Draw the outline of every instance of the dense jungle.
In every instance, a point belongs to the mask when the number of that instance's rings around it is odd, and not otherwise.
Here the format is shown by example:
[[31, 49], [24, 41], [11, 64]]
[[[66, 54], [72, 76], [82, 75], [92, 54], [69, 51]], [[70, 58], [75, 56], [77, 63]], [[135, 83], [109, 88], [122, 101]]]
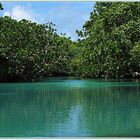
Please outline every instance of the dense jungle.
[[[90, 15], [89, 20], [85, 22], [82, 29], [76, 31], [79, 37], [76, 41], [72, 41], [70, 37], [68, 37], [64, 34], [59, 35], [56, 28], [54, 23], [40, 24], [23, 19], [23, 20], [18, 21], [7, 16], [3, 17], [0, 17], [0, 82], [27, 81], [34, 81], [39, 80], [43, 78], [49, 77], [64, 76], [73, 76], [79, 78], [114, 78], [118, 79], [123, 78], [140, 78], [140, 2], [96, 2]], [[3, 10], [2, 4], [0, 4], [0, 9]]]

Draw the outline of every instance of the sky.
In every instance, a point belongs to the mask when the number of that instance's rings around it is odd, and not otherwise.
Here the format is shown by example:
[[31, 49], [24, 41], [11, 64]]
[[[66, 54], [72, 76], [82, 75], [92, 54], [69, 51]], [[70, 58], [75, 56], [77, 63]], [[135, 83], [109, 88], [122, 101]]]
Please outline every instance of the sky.
[[28, 1], [30, 2], [2, 2], [4, 9], [5, 10], [0, 11], [0, 16], [10, 16], [15, 19], [19, 20], [24, 19], [30, 20], [39, 23], [45, 23], [52, 22], [57, 26], [55, 26], [59, 34], [60, 33], [66, 33], [67, 36], [72, 38], [72, 40], [76, 40], [78, 37], [75, 31], [78, 30], [82, 29], [82, 25], [89, 19], [90, 13], [93, 9], [95, 3], [93, 2], [39, 2], [33, 1], [35, 2]]

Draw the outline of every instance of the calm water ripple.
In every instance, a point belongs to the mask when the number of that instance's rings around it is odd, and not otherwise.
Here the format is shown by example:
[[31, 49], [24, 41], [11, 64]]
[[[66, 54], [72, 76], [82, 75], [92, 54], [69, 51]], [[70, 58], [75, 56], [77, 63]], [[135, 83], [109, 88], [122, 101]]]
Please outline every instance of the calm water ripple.
[[52, 137], [52, 136], [59, 137], [67, 136], [69, 137], [84, 136], [88, 137], [105, 136], [140, 136], [140, 82], [124, 82], [96, 80], [79, 80], [51, 79], [35, 83], [1, 83], [0, 86], [0, 136], [3, 137]]

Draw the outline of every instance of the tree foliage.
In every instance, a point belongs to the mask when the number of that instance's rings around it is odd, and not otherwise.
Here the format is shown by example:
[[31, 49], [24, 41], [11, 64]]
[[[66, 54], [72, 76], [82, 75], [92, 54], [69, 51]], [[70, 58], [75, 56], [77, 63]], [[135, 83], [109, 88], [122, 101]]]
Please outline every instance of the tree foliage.
[[55, 29], [53, 24], [51, 23], [40, 25], [42, 24], [33, 23], [29, 21], [25, 20], [17, 21], [8, 17], [1, 17], [0, 20], [1, 25], [0, 30], [0, 62], [1, 60], [0, 67], [0, 80], [3, 81], [7, 81], [15, 79], [16, 80], [22, 80], [26, 81], [29, 80], [33, 80], [41, 78], [45, 75], [46, 76], [52, 76], [55, 74], [59, 74], [59, 73], [68, 75], [67, 74], [68, 72], [68, 68], [67, 63], [69, 60], [69, 53], [68, 49], [71, 44], [71, 40], [63, 36], [58, 36]]
[[0, 4], [0, 10], [3, 10], [4, 9], [1, 3]]
[[123, 2], [113, 2], [111, 3], [104, 2], [100, 3], [96, 3], [94, 11], [90, 14], [90, 18], [83, 26], [82, 31], [77, 31], [79, 36], [83, 38], [78, 41], [78, 46], [81, 46], [81, 50], [76, 56], [73, 61], [75, 69], [79, 76], [86, 77], [94, 77], [120, 78], [131, 77], [134, 72], [140, 72], [140, 68], [138, 64], [138, 50], [139, 46], [138, 44], [140, 37], [140, 3], [136, 2], [127, 3]]
[[140, 7], [140, 2], [96, 2], [95, 6], [93, 10], [90, 14], [89, 20], [85, 22], [81, 31], [76, 31], [79, 37], [79, 38], [76, 42], [72, 42], [70, 38], [66, 38], [65, 35], [58, 35], [53, 23], [43, 24], [39, 24], [35, 23], [25, 20], [17, 21], [9, 17], [1, 17], [0, 20], [0, 75], [0, 81], [8, 81], [19, 80], [23, 81], [34, 80], [50, 76], [75, 76], [79, 77], [100, 78], [121, 78], [136, 77], [140, 76]]

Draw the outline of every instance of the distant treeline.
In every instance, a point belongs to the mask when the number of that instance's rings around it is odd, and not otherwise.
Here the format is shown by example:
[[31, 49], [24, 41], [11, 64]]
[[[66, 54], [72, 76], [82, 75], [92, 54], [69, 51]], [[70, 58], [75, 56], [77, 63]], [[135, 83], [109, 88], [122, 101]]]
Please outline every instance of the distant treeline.
[[78, 40], [74, 42], [69, 38], [64, 35], [58, 35], [53, 23], [43, 24], [39, 24], [35, 23], [25, 20], [18, 21], [13, 19], [9, 17], [1, 17], [0, 20], [0, 82], [19, 81], [31, 81], [38, 80], [44, 77], [57, 76], [74, 76], [78, 77], [99, 78], [125, 78], [140, 77], [140, 2], [96, 2], [93, 10], [90, 14], [90, 19], [83, 25], [83, 29], [80, 31], [76, 31], [79, 36]]

